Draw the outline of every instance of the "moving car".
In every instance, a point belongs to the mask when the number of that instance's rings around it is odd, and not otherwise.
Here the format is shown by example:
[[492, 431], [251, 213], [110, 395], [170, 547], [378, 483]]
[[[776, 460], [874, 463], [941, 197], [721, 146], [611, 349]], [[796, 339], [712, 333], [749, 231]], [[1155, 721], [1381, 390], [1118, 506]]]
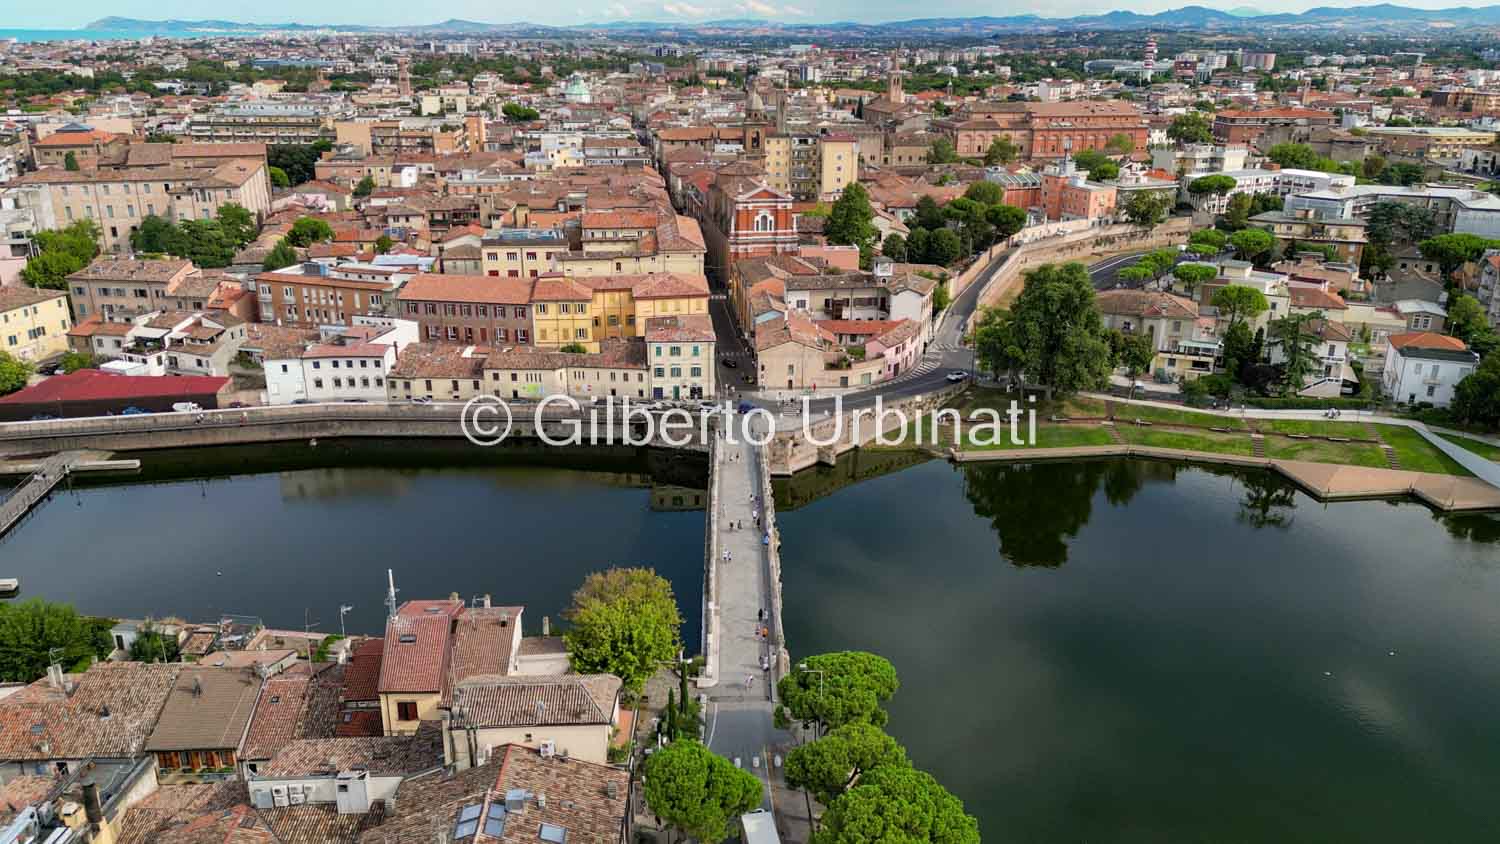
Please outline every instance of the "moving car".
[[727, 368], [737, 368], [738, 364], [734, 359], [724, 355], [721, 359], [722, 365]]
[[969, 376], [965, 371], [959, 370], [951, 370], [945, 377], [948, 382], [957, 382], [966, 380]]

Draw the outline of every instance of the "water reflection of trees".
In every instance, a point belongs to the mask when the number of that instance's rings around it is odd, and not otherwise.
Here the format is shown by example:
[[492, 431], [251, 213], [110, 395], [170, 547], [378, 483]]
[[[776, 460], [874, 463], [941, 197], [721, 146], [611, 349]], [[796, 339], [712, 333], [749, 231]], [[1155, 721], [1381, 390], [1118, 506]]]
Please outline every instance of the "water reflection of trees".
[[[999, 537], [1001, 554], [1016, 566], [1059, 566], [1067, 561], [1070, 540], [1088, 523], [1098, 491], [1111, 506], [1124, 506], [1150, 482], [1173, 482], [1182, 465], [1168, 462], [1119, 460], [1058, 463], [969, 465], [964, 468], [965, 492], [977, 515], [988, 519]], [[1238, 522], [1257, 528], [1287, 529], [1293, 524], [1297, 495], [1295, 486], [1272, 473], [1203, 466], [1198, 470], [1234, 478], [1243, 490], [1237, 515]], [[1500, 533], [1500, 520], [1472, 527], [1476, 532], [1490, 530]]]
[[1060, 566], [1068, 560], [1068, 543], [1091, 518], [1094, 495], [1102, 488], [1108, 503], [1117, 507], [1128, 503], [1149, 481], [1173, 481], [1179, 467], [1172, 463], [1145, 461], [1090, 461], [1061, 463], [971, 465], [964, 468], [965, 492], [977, 515], [989, 519], [1000, 539], [1000, 553], [1016, 566]]
[[1450, 536], [1474, 542], [1490, 544], [1500, 543], [1500, 513], [1470, 513], [1454, 514], [1434, 513], [1434, 518], [1442, 523]]

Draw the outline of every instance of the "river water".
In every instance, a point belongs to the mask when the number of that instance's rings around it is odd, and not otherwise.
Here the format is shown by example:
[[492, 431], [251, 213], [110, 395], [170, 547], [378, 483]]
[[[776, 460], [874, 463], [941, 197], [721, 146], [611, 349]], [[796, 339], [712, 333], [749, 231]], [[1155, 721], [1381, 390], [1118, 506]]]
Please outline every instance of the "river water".
[[[961, 468], [894, 452], [866, 452], [778, 484], [788, 637], [795, 657], [837, 649], [867, 649], [890, 657], [903, 679], [888, 724], [913, 758], [964, 799], [987, 841], [1093, 842], [1487, 841], [1500, 826], [1500, 669], [1500, 520], [1492, 516], [1440, 517], [1416, 503], [1318, 503], [1268, 474], [1219, 471], [1151, 462], [1112, 461]], [[63, 490], [0, 544], [0, 576], [21, 576], [24, 593], [73, 602], [84, 612], [117, 616], [174, 615], [209, 621], [226, 612], [260, 616], [272, 626], [337, 630], [339, 603], [353, 604], [349, 632], [379, 631], [387, 567], [394, 568], [402, 598], [492, 594], [497, 602], [526, 604], [528, 633], [559, 612], [587, 573], [612, 564], [651, 564], [675, 585], [690, 647], [698, 640], [703, 536], [702, 465], [645, 451], [564, 455], [401, 441], [150, 453], [144, 473]]]
[[[904, 686], [890, 703], [890, 729], [916, 762], [965, 799], [986, 841], [1086, 842], [1493, 841], [1500, 822], [1493, 786], [1500, 778], [1500, 549], [1500, 521], [1487, 515], [1442, 519], [1417, 503], [1318, 503], [1268, 474], [1219, 472], [1160, 463], [1116, 461], [960, 468], [934, 461], [855, 485], [778, 513], [782, 524], [787, 636], [798, 656], [837, 649], [870, 649], [894, 661]], [[862, 467], [841, 466], [825, 476], [858, 475]], [[800, 497], [784, 483], [778, 499]], [[818, 490], [816, 477], [793, 485]]]

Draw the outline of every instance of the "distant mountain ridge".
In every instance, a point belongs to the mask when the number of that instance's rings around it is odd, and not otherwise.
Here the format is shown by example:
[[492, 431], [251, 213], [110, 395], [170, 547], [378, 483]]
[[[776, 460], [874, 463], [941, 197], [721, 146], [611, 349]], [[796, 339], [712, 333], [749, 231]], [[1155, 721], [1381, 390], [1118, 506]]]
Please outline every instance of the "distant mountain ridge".
[[144, 34], [185, 31], [250, 32], [328, 30], [351, 32], [475, 33], [557, 32], [583, 31], [700, 33], [771, 30], [791, 35], [887, 35], [916, 34], [980, 36], [1009, 33], [1086, 30], [1195, 29], [1218, 31], [1251, 31], [1271, 28], [1335, 27], [1346, 30], [1412, 29], [1435, 25], [1448, 27], [1500, 25], [1500, 5], [1429, 10], [1384, 3], [1370, 6], [1318, 7], [1299, 13], [1264, 14], [1242, 7], [1227, 12], [1195, 4], [1148, 15], [1125, 10], [1064, 18], [1047, 18], [1030, 14], [999, 17], [926, 18], [876, 23], [811, 23], [740, 19], [693, 22], [617, 21], [561, 26], [517, 22], [500, 24], [453, 19], [434, 24], [386, 26], [287, 23], [260, 24], [215, 20], [144, 20], [108, 16], [89, 23], [84, 29], [140, 32]]

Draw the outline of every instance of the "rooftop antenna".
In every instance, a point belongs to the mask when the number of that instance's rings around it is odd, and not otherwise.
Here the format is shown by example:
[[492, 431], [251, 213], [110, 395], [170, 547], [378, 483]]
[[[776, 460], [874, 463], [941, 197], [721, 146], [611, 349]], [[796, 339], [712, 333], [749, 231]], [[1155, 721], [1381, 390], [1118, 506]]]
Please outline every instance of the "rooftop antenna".
[[386, 599], [386, 603], [389, 609], [391, 619], [395, 619], [397, 606], [396, 600], [397, 589], [394, 584], [393, 570], [388, 568], [388, 594]]

